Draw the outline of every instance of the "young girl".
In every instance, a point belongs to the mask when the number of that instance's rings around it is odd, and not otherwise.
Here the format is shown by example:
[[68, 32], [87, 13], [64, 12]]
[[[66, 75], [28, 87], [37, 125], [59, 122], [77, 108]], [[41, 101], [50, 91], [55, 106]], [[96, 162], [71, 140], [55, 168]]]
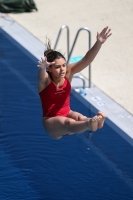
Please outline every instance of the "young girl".
[[102, 45], [111, 34], [110, 31], [112, 30], [105, 27], [101, 33], [97, 33], [97, 40], [93, 47], [90, 49], [82, 59], [76, 63], [72, 63], [66, 66], [66, 60], [64, 56], [60, 52], [52, 50], [49, 41], [47, 45], [47, 49], [44, 53], [45, 58], [41, 58], [41, 61], [37, 61], [39, 62], [38, 68], [39, 66], [38, 77], [38, 91], [41, 99], [43, 112], [43, 124], [45, 129], [49, 136], [55, 139], [59, 139], [63, 136], [67, 135], [71, 135], [75, 133], [81, 133], [87, 130], [95, 131], [98, 129], [103, 127], [104, 122], [106, 115], [102, 112], [98, 112], [97, 115], [91, 118], [88, 118], [77, 112], [72, 111], [70, 108], [70, 98], [71, 86], [70, 84], [72, 80], [74, 74], [79, 72], [89, 65], [92, 62], [99, 51]]

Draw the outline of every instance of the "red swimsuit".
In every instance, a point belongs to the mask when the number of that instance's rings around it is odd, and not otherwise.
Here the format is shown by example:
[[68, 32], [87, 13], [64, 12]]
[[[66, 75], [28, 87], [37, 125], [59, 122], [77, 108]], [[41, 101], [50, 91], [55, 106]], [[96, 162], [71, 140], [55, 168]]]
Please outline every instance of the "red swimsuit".
[[70, 96], [71, 86], [66, 77], [64, 83], [62, 86], [63, 87], [57, 88], [55, 85], [51, 80], [51, 82], [46, 88], [39, 93], [41, 99], [43, 112], [43, 117], [47, 117], [62, 116], [67, 116], [70, 110]]

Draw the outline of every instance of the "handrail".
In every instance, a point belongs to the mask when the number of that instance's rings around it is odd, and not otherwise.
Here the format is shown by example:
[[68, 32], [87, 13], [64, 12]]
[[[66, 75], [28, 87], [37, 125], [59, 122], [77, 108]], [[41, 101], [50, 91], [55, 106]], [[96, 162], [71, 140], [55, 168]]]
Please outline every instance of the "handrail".
[[[88, 46], [90, 50], [91, 46], [91, 34], [90, 30], [86, 27], [83, 27], [78, 30], [73, 43], [71, 50], [68, 56], [67, 64], [68, 64], [73, 51], [75, 45], [79, 34], [81, 30], [86, 30], [88, 32], [89, 40], [89, 46]], [[89, 66], [89, 88], [91, 88], [91, 63]]]
[[57, 37], [54, 47], [54, 51], [56, 49], [57, 45], [58, 42], [63, 29], [66, 28], [67, 30], [67, 58], [69, 55], [69, 27], [66, 25], [62, 25], [57, 36]]
[[[66, 28], [67, 30], [67, 66], [68, 64], [73, 51], [75, 45], [80, 31], [82, 30], [86, 30], [88, 32], [89, 40], [89, 50], [91, 47], [91, 34], [90, 30], [86, 27], [83, 27], [78, 30], [73, 43], [70, 53], [69, 52], [69, 27], [66, 25], [62, 25], [57, 36], [57, 38], [54, 46], [54, 50], [56, 49], [57, 45], [58, 42], [63, 29]], [[91, 88], [91, 63], [89, 66], [89, 88]]]
[[83, 82], [83, 89], [85, 89], [85, 81], [83, 76], [79, 75], [74, 75], [73, 78], [78, 78], [82, 80]]

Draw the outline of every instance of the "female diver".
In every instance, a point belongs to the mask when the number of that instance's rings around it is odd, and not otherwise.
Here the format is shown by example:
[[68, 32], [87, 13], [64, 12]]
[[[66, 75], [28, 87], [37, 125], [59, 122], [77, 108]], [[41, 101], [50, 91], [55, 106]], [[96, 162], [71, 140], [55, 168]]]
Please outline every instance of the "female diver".
[[63, 136], [67, 135], [71, 135], [75, 133], [82, 133], [87, 130], [95, 131], [98, 129], [103, 127], [104, 122], [106, 115], [102, 112], [98, 112], [97, 115], [91, 118], [88, 118], [77, 112], [71, 110], [70, 106], [70, 102], [71, 82], [74, 74], [79, 72], [88, 66], [92, 62], [99, 51], [102, 45], [107, 39], [111, 35], [110, 31], [112, 30], [106, 27], [100, 32], [102, 33], [97, 33], [97, 40], [93, 47], [91, 48], [81, 60], [75, 63], [72, 63], [66, 66], [66, 60], [64, 56], [60, 52], [52, 50], [49, 40], [47, 44], [47, 49], [44, 53], [44, 58], [41, 58], [41, 61], [38, 61], [38, 65], [39, 69], [38, 74], [38, 90], [40, 97], [42, 105], [43, 115], [43, 124], [46, 131], [52, 139], [59, 139]]

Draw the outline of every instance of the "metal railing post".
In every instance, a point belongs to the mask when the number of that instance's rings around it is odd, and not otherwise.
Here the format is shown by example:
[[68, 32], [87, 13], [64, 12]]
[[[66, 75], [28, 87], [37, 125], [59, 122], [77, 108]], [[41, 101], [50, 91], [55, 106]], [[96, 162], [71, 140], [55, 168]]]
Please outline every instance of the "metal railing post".
[[75, 76], [72, 77], [74, 78], [78, 78], [82, 80], [83, 84], [83, 89], [87, 88], [85, 86], [85, 81], [83, 76], [79, 75], [75, 75]]
[[[78, 36], [80, 32], [80, 31], [85, 30], [88, 32], [89, 40], [88, 48], [90, 49], [91, 47], [91, 34], [90, 30], [86, 27], [83, 27], [79, 29], [76, 35], [71, 49], [68, 57], [67, 63], [68, 65], [71, 56], [76, 43]], [[89, 79], [89, 88], [91, 88], [91, 63], [89, 66], [89, 77], [88, 75]]]
[[[56, 49], [59, 39], [63, 29], [66, 28], [67, 30], [67, 66], [69, 62], [71, 56], [77, 40], [79, 34], [81, 30], [86, 30], [88, 32], [88, 36], [89, 40], [88, 47], [90, 50], [91, 46], [91, 34], [90, 30], [86, 27], [83, 27], [78, 30], [73, 43], [72, 47], [69, 54], [69, 27], [66, 25], [62, 25], [57, 36], [57, 38], [54, 46], [54, 50]], [[89, 88], [91, 88], [91, 63], [89, 66], [88, 72], [89, 70], [88, 78], [89, 76]], [[80, 77], [79, 77], [80, 79], [82, 78]], [[85, 88], [84, 84], [83, 85]]]
[[69, 51], [69, 27], [66, 25], [62, 25], [57, 36], [57, 37], [54, 47], [54, 51], [56, 49], [57, 45], [58, 42], [63, 29], [66, 28], [67, 30], [67, 59], [68, 61]]

